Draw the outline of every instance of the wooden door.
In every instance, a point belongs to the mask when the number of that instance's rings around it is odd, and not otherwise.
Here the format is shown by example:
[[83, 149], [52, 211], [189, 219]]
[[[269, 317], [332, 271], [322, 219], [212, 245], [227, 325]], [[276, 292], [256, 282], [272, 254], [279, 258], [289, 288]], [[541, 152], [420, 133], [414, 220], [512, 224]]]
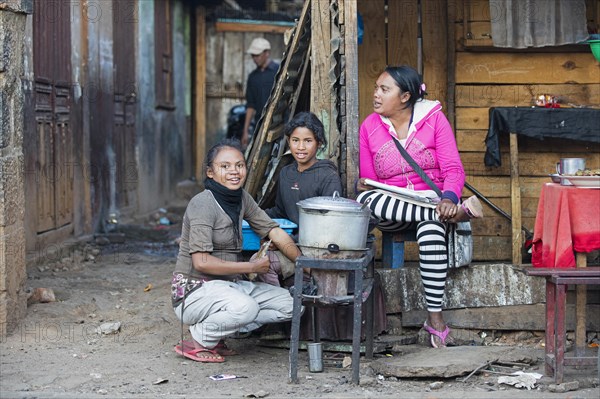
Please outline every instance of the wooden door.
[[35, 164], [36, 210], [36, 230], [38, 234], [57, 229], [71, 224], [73, 215], [73, 143], [70, 120], [71, 108], [71, 73], [70, 64], [71, 60], [69, 0], [49, 1], [36, 0], [34, 4], [34, 21], [33, 26], [34, 40], [34, 107], [36, 123], [36, 135], [37, 141], [34, 152], [36, 156]]
[[137, 22], [137, 5], [135, 0], [114, 1], [113, 49], [115, 81], [114, 92], [113, 136], [112, 145], [115, 153], [116, 173], [114, 206], [122, 212], [126, 212], [136, 205], [135, 202], [138, 177], [135, 155], [135, 112], [137, 92], [135, 69], [135, 42]]

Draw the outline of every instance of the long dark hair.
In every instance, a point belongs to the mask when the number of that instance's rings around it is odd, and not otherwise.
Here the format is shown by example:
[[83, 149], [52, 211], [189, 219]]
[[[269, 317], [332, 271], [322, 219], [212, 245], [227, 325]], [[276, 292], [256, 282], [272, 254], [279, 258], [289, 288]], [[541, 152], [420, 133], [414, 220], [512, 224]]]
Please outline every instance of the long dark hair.
[[319, 145], [326, 145], [327, 143], [325, 136], [323, 124], [315, 114], [311, 112], [302, 112], [295, 115], [292, 120], [287, 123], [284, 128], [284, 134], [289, 138], [295, 129], [299, 127], [304, 127], [310, 130], [314, 135], [316, 140]]
[[410, 93], [410, 97], [405, 108], [414, 107], [416, 102], [424, 98], [427, 93], [423, 88], [424, 87], [418, 72], [413, 68], [406, 65], [400, 66], [389, 66], [385, 68], [385, 71], [393, 78], [400, 89], [401, 93], [408, 92]]

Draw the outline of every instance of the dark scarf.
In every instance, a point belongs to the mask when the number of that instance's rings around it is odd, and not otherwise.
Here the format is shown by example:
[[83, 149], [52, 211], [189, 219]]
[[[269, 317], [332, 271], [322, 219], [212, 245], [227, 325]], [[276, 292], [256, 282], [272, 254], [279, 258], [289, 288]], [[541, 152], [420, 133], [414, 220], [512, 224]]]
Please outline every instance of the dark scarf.
[[205, 179], [205, 188], [211, 191], [217, 202], [225, 212], [232, 220], [235, 236], [239, 239], [240, 235], [239, 226], [239, 222], [242, 205], [242, 188], [235, 190], [231, 190], [211, 179]]

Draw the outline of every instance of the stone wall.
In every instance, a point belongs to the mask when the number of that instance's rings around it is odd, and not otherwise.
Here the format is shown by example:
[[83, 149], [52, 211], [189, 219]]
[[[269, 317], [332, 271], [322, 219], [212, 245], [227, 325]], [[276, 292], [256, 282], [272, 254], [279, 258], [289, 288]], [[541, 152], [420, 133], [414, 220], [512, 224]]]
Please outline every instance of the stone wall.
[[24, 60], [23, 55], [25, 39], [26, 15], [31, 13], [32, 1], [22, 1], [0, 1], [0, 334], [10, 332], [25, 315], [27, 303], [25, 289], [26, 274], [25, 259], [24, 198], [23, 167], [23, 98], [21, 80], [24, 68]]
[[[545, 302], [545, 284], [543, 278], [527, 276], [512, 265], [499, 263], [500, 264], [473, 264], [467, 267], [450, 270], [447, 280], [443, 304], [443, 309], [451, 309], [524, 305]], [[385, 291], [387, 309], [388, 313], [426, 309], [425, 301], [419, 269], [416, 264], [397, 269], [379, 269]]]

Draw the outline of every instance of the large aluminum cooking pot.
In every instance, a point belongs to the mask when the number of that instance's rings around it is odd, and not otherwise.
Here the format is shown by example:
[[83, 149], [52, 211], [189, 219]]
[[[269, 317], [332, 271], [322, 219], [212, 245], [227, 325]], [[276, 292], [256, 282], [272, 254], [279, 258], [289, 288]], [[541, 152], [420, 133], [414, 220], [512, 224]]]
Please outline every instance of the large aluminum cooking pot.
[[334, 252], [340, 250], [365, 250], [370, 216], [370, 209], [356, 201], [340, 197], [336, 191], [332, 197], [315, 197], [306, 199], [297, 203], [299, 211], [299, 226], [298, 246], [303, 247], [324, 248]]

